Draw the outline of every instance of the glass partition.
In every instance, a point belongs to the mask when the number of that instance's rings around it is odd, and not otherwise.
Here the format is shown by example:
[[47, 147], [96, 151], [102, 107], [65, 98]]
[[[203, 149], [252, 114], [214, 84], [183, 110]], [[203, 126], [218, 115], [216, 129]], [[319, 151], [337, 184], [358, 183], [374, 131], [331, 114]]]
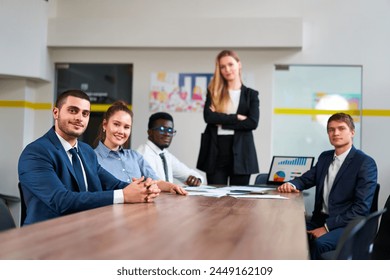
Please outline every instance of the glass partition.
[[275, 70], [275, 92], [273, 96], [273, 132], [272, 136], [273, 146], [272, 150], [274, 155], [313, 156], [317, 157], [323, 150], [332, 149], [327, 136], [326, 127], [327, 120], [331, 114], [342, 111], [353, 116], [356, 128], [354, 144], [357, 149], [361, 147], [361, 114], [362, 66], [323, 66], [301, 65], [276, 65]]
[[[327, 66], [305, 65], [276, 65], [275, 72], [273, 103], [272, 134], [272, 155], [287, 156], [314, 156], [316, 162], [321, 152], [326, 150], [333, 149], [329, 142], [326, 129], [327, 120], [331, 114], [342, 111], [349, 114], [354, 118], [355, 126], [354, 146], [359, 149], [361, 145], [361, 141], [362, 75], [362, 66]], [[314, 201], [315, 187], [304, 191], [306, 213], [311, 215], [314, 207]]]

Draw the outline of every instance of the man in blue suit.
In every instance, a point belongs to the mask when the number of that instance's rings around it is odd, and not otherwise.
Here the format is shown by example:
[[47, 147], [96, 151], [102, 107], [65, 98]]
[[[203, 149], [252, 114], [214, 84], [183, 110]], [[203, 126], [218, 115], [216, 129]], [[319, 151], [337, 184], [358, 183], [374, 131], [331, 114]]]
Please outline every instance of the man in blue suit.
[[[90, 101], [87, 94], [79, 90], [68, 90], [59, 96], [53, 109], [53, 116], [55, 120], [55, 125], [45, 135], [28, 145], [23, 151], [19, 159], [18, 169], [19, 177], [27, 209], [24, 225], [46, 220], [68, 214], [117, 203], [152, 202], [160, 191], [154, 181], [149, 178], [143, 178], [135, 179], [130, 185], [117, 179], [98, 164], [96, 154], [90, 146], [77, 140], [87, 128], [90, 112]], [[75, 147], [76, 154], [71, 155]], [[79, 162], [72, 164], [74, 160]]]
[[326, 151], [321, 154], [316, 165], [301, 176], [293, 180], [278, 187], [278, 191], [283, 192], [298, 192], [316, 186], [315, 205], [311, 220], [307, 224], [307, 228], [310, 241], [310, 253], [312, 259], [321, 259], [321, 254], [328, 251], [335, 250], [339, 239], [344, 228], [351, 220], [358, 216], [368, 216], [371, 207], [377, 182], [377, 167], [375, 162], [372, 158], [353, 146], [353, 139], [355, 132], [355, 128], [352, 117], [347, 114], [343, 113], [336, 113], [329, 118], [327, 125], [327, 130], [330, 143], [334, 146], [334, 150]]

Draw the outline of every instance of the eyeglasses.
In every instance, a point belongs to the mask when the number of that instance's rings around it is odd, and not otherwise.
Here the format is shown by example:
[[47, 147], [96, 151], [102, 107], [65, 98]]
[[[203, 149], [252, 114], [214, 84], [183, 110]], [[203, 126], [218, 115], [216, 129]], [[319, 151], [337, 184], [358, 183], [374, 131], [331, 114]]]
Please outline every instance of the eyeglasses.
[[158, 134], [164, 135], [162, 134], [167, 134], [171, 136], [174, 136], [176, 134], [176, 130], [172, 129], [174, 128], [161, 126], [159, 127], [152, 128], [150, 129], [158, 132], [160, 133]]

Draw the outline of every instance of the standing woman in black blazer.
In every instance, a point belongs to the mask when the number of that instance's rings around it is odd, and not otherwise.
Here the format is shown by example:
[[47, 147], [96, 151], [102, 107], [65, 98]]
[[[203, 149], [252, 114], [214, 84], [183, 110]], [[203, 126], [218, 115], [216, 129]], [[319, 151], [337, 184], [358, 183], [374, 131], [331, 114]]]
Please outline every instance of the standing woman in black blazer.
[[257, 157], [252, 131], [257, 128], [259, 119], [259, 101], [258, 92], [243, 85], [241, 75], [241, 71], [242, 65], [236, 53], [230, 50], [223, 50], [216, 58], [216, 65], [214, 75], [208, 87], [207, 99], [204, 108], [204, 119], [207, 124], [205, 131], [202, 135], [201, 142], [201, 146], [197, 164], [197, 168], [207, 173], [207, 184], [240, 185], [248, 185], [250, 180], [250, 175], [259, 172]]

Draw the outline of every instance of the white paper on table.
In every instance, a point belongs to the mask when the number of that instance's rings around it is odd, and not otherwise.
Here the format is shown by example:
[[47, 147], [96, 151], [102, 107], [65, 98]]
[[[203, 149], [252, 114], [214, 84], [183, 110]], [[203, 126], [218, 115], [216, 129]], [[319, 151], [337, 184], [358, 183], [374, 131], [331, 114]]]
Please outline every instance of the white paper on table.
[[289, 199], [289, 198], [279, 195], [274, 195], [262, 194], [258, 195], [254, 194], [247, 194], [239, 195], [241, 194], [234, 195], [230, 194], [229, 196], [231, 196], [237, 198], [250, 198], [255, 199], [253, 198], [260, 199]]
[[227, 186], [220, 189], [225, 189], [231, 191], [238, 191], [240, 190], [245, 191], [262, 192], [262, 191], [275, 190], [275, 188], [269, 187], [258, 187], [240, 186]]
[[228, 191], [221, 188], [211, 187], [213, 186], [200, 185], [202, 186], [196, 187], [188, 187], [188, 186], [184, 188], [188, 193], [188, 195], [195, 196], [199, 196], [199, 195], [203, 196], [214, 197], [219, 197], [226, 196], [226, 195]]
[[196, 186], [190, 186], [184, 185], [186, 186], [181, 186], [185, 189], [188, 190], [192, 190], [196, 191], [198, 190], [205, 191], [217, 189], [215, 188], [217, 187], [204, 185]]
[[183, 188], [188, 192], [188, 195], [193, 196], [221, 197], [226, 196], [230, 196], [236, 198], [244, 198], [277, 199], [289, 199], [280, 195], [273, 195], [265, 193], [270, 190], [275, 190], [275, 188], [258, 187], [238, 186], [229, 186], [220, 188], [212, 187], [214, 186], [200, 185], [202, 186], [194, 187], [187, 186]]

